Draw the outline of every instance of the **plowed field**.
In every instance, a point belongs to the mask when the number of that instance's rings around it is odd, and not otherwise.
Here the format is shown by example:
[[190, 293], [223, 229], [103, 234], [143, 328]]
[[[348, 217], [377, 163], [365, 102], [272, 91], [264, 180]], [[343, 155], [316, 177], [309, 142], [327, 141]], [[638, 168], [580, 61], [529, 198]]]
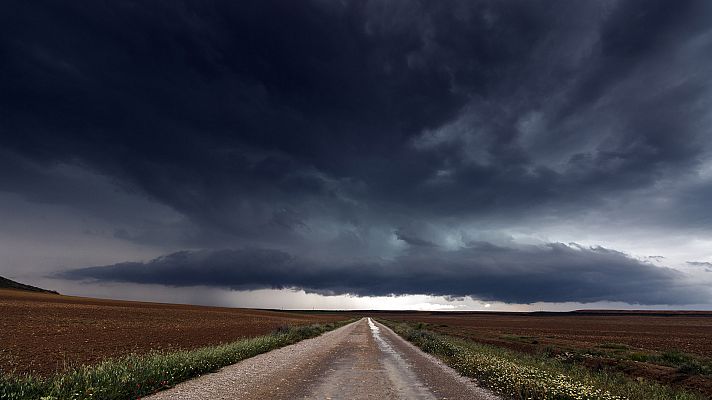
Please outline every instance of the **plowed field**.
[[438, 331], [452, 335], [461, 336], [488, 342], [498, 343], [545, 344], [581, 348], [621, 344], [636, 349], [651, 351], [664, 351], [675, 350], [706, 357], [712, 357], [712, 312], [662, 312], [651, 312], [537, 313], [383, 313], [384, 318], [430, 323]]
[[597, 311], [593, 312], [553, 313], [472, 313], [385, 312], [379, 315], [386, 319], [427, 323], [427, 329], [450, 335], [531, 354], [545, 354], [563, 360], [580, 364], [595, 370], [608, 369], [622, 372], [637, 379], [651, 380], [700, 392], [712, 399], [712, 376], [710, 372], [712, 364], [712, 312], [684, 312], [666, 311], [644, 312]]
[[164, 304], [94, 299], [10, 290], [0, 290], [0, 372], [28, 372], [48, 374], [72, 365], [92, 364], [109, 357], [117, 357], [131, 352], [144, 353], [154, 350], [168, 350], [187, 349], [233, 341], [239, 338], [266, 334], [283, 325], [306, 324], [344, 319], [347, 315], [293, 313], [243, 309]]

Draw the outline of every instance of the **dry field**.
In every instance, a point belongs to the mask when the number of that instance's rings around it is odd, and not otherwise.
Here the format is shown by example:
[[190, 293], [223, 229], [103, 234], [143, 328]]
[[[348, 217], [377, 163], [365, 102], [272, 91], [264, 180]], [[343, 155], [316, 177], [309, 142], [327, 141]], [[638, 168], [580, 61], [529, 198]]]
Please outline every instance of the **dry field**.
[[712, 317], [711, 312], [616, 312], [599, 311], [575, 313], [454, 313], [427, 312], [379, 313], [380, 317], [392, 320], [427, 323], [427, 329], [450, 335], [531, 354], [547, 354], [557, 358], [581, 364], [595, 370], [605, 368], [617, 370], [634, 377], [701, 391], [712, 398]]
[[635, 313], [613, 313], [609, 312], [577, 313], [433, 313], [421, 312], [417, 313], [384, 313], [382, 317], [392, 319], [424, 322], [436, 325], [436, 330], [453, 335], [479, 339], [497, 344], [512, 343], [512, 335], [520, 338], [536, 340], [540, 345], [545, 344], [586, 348], [610, 344], [619, 344], [650, 351], [661, 351], [676, 350], [705, 357], [712, 357], [712, 312], [703, 313], [675, 312]]
[[85, 298], [0, 289], [0, 372], [32, 372], [40, 374], [47, 374], [61, 370], [68, 366], [95, 363], [107, 358], [120, 356], [130, 353], [145, 353], [151, 350], [165, 350], [188, 349], [234, 341], [239, 338], [256, 336], [268, 333], [283, 325], [296, 325], [345, 319], [347, 315], [294, 313], [242, 309], [120, 301]]

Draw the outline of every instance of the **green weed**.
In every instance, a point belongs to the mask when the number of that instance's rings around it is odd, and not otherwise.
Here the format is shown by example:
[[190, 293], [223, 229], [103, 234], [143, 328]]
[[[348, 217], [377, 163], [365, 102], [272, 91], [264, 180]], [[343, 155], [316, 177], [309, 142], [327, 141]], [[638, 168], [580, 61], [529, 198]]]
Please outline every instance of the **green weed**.
[[289, 327], [282, 327], [271, 334], [221, 345], [168, 353], [156, 352], [145, 355], [131, 355], [121, 358], [107, 360], [97, 365], [79, 367], [47, 378], [42, 378], [29, 375], [0, 375], [0, 399], [7, 400], [76, 400], [95, 399], [118, 400], [139, 398], [173, 386], [178, 383], [210, 372], [253, 356], [309, 338], [314, 337], [353, 321], [341, 321], [336, 323]]
[[435, 333], [423, 329], [419, 329], [419, 325], [379, 320], [400, 335], [425, 351], [438, 357], [463, 375], [474, 378], [484, 386], [506, 397], [518, 400], [531, 399], [570, 400], [702, 400], [703, 396], [651, 382], [631, 379], [619, 372], [605, 370], [593, 371], [579, 365], [549, 357], [545, 354], [530, 355]]

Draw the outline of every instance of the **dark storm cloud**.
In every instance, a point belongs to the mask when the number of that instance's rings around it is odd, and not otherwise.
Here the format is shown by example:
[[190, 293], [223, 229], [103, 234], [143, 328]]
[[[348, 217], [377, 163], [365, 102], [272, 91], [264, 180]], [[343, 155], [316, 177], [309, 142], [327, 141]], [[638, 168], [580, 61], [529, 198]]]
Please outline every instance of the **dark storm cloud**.
[[688, 261], [687, 264], [692, 266], [699, 267], [703, 268], [705, 272], [712, 272], [712, 263], [708, 262], [690, 261]]
[[[710, 157], [709, 82], [712, 77], [711, 3], [706, 1], [377, 1], [155, 1], [85, 2], [80, 1], [3, 1], [0, 10], [0, 189], [28, 200], [90, 210], [115, 224], [114, 239], [146, 244], [165, 239], [164, 249], [251, 246], [288, 250], [290, 257], [264, 250], [265, 278], [233, 281], [235, 286], [294, 286], [341, 293], [373, 294], [421, 292], [499, 298], [511, 301], [598, 299], [680, 303], [695, 296], [677, 288], [677, 275], [602, 249], [579, 250], [552, 246], [537, 250], [477, 248], [480, 254], [496, 254], [502, 269], [473, 254], [472, 248], [446, 253], [442, 239], [448, 226], [464, 223], [503, 226], [533, 218], [566, 225], [575, 215], [604, 213], [620, 205], [616, 221], [676, 221], [676, 225], [710, 229], [709, 183], [698, 174]], [[212, 283], [189, 266], [202, 257], [257, 257], [251, 252], [182, 253], [149, 263], [159, 270], [183, 256], [186, 273], [174, 275], [180, 285]], [[120, 204], [101, 184], [152, 201], [173, 212], [149, 229], [142, 228], [138, 200]], [[411, 251], [389, 263], [341, 263], [329, 268], [324, 260], [336, 257], [391, 258], [400, 251]], [[686, 182], [692, 177], [699, 180], [658, 202], [667, 182]], [[353, 287], [311, 275], [337, 272], [354, 280]], [[95, 271], [142, 271], [140, 264], [127, 264]], [[213, 276], [232, 276], [226, 260]], [[177, 223], [183, 229], [175, 240], [167, 240]], [[461, 282], [451, 277], [449, 269], [467, 274]], [[617, 268], [626, 273], [624, 281], [612, 279]], [[376, 282], [370, 291], [360, 273]], [[524, 268], [524, 260], [533, 259], [537, 267]], [[282, 278], [274, 268], [287, 269]]]
[[394, 231], [395, 236], [400, 240], [412, 246], [419, 246], [432, 247], [436, 246], [434, 243], [411, 234], [401, 229]]
[[478, 299], [518, 303], [576, 301], [580, 302], [619, 301], [635, 304], [688, 304], [709, 301], [710, 292], [705, 286], [688, 282], [683, 274], [673, 269], [661, 268], [631, 258], [619, 252], [599, 247], [590, 248], [556, 243], [540, 246], [509, 248], [478, 242], [456, 251], [441, 251], [413, 252], [390, 261], [329, 263], [303, 259], [278, 250], [256, 249], [209, 251], [185, 251], [158, 258], [145, 263], [135, 262], [70, 270], [59, 274], [60, 278], [182, 286], [201, 285], [234, 289], [295, 288], [327, 295], [348, 294], [367, 296], [418, 294], [453, 296], [471, 296]]
[[712, 267], [712, 263], [708, 262], [692, 261], [688, 261], [687, 264], [694, 266]]
[[[688, 167], [703, 152], [695, 126], [703, 110], [695, 109], [704, 94], [699, 91], [707, 71], [691, 74], [667, 59], [676, 55], [682, 66], [710, 61], [704, 47], [677, 54], [708, 28], [709, 3], [692, 1], [599, 3], [543, 2], [264, 2], [254, 3], [173, 1], [102, 3], [10, 1], [3, 4], [0, 80], [1, 146], [40, 162], [80, 163], [172, 207], [202, 224], [243, 233], [271, 221], [281, 224], [280, 210], [316, 201], [348, 219], [354, 202], [377, 207], [376, 212], [402, 212], [443, 217], [499, 211], [508, 216], [545, 203], [580, 207], [610, 193], [648, 185], [670, 170]], [[522, 118], [533, 111], [541, 114], [541, 132], [522, 140]], [[565, 169], [550, 166], [551, 157], [560, 157]], [[683, 80], [671, 87], [669, 77], [679, 73]], [[638, 86], [634, 73], [646, 82]], [[628, 83], [631, 91], [617, 90]]]

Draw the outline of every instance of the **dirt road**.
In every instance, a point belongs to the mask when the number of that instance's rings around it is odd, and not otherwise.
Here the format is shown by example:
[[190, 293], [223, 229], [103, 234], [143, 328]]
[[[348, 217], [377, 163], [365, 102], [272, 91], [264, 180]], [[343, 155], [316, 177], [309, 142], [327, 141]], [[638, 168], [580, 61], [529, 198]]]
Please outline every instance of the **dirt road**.
[[170, 399], [410, 399], [497, 399], [492, 394], [478, 387], [470, 380], [462, 377], [448, 367], [403, 340], [386, 327], [365, 317], [356, 322], [316, 338], [311, 339], [246, 360], [211, 374], [183, 383], [170, 390], [148, 397], [153, 400]]

